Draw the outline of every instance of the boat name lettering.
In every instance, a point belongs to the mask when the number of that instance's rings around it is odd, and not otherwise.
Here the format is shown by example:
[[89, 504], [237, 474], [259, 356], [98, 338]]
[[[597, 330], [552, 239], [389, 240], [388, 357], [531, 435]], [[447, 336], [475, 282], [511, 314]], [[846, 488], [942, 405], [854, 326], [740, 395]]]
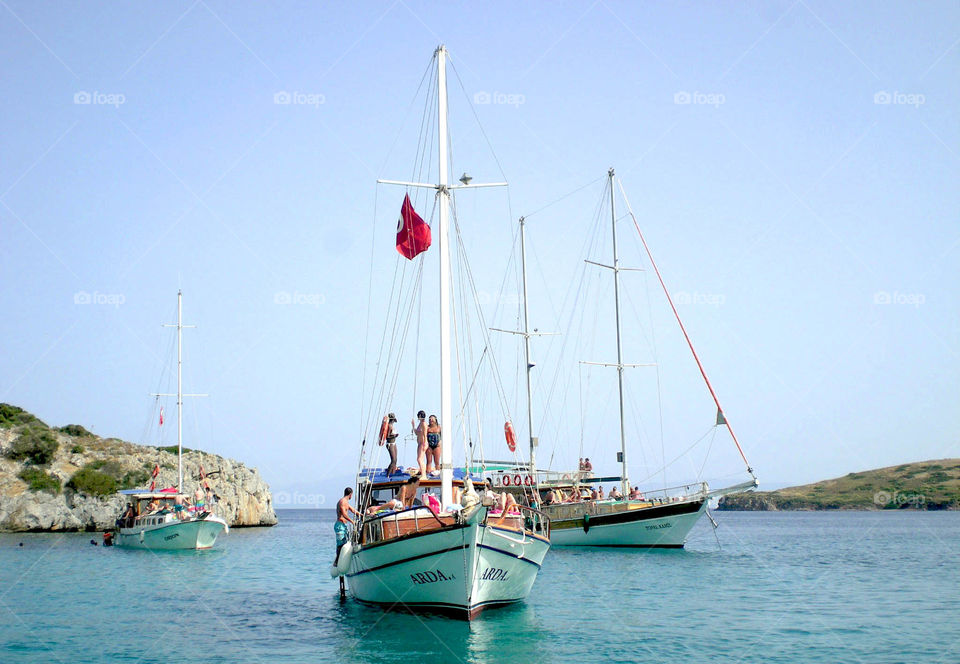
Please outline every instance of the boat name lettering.
[[655, 530], [667, 528], [672, 528], [672, 523], [666, 522], [658, 525], [645, 526], [646, 530], [650, 531], [651, 530]]
[[454, 577], [447, 577], [441, 570], [437, 569], [436, 571], [427, 571], [409, 575], [412, 581], [417, 585], [432, 583], [450, 580]]
[[169, 535], [164, 538], [167, 541], [171, 540], [177, 537], [179, 537], [179, 533], [176, 533]]
[[508, 571], [498, 568], [489, 567], [484, 571], [480, 578], [482, 580], [501, 581], [506, 579], [508, 575]]

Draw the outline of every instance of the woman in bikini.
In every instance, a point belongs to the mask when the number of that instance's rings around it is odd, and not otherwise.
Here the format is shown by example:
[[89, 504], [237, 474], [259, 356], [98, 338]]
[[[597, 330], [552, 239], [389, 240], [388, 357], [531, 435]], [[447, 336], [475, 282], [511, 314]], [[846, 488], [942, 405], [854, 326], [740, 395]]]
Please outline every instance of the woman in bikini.
[[426, 455], [426, 470], [428, 475], [434, 474], [430, 466], [434, 466], [438, 475], [441, 467], [441, 432], [441, 428], [435, 415], [430, 415], [426, 433], [427, 446]]

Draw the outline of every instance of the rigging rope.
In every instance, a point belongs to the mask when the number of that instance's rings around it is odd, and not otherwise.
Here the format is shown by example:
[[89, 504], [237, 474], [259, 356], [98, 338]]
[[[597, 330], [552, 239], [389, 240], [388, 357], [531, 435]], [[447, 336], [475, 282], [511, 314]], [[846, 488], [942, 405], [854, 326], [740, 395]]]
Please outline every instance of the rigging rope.
[[623, 188], [622, 183], [618, 181], [622, 195], [627, 206], [629, 213], [649, 259], [686, 341], [714, 401], [719, 415], [723, 416], [724, 422], [746, 466], [748, 473], [755, 477], [753, 471], [725, 414], [700, 360], [688, 335], [663, 279], [646, 242]]

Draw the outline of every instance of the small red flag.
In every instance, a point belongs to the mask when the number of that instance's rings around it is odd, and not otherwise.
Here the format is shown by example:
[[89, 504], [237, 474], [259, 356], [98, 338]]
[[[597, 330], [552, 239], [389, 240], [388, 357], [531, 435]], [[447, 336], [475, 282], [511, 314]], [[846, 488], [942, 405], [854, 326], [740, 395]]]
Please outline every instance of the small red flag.
[[159, 415], [159, 426], [162, 426], [164, 421], [164, 411], [163, 407], [161, 407]]
[[429, 248], [432, 240], [430, 227], [415, 211], [410, 200], [409, 195], [405, 195], [398, 221], [396, 241], [396, 249], [405, 257], [411, 260]]

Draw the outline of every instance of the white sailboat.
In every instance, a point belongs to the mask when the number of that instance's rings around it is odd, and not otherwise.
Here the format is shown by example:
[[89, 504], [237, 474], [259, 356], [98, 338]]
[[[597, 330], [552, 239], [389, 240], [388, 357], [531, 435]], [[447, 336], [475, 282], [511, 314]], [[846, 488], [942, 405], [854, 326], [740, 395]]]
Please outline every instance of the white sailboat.
[[[619, 476], [600, 477], [582, 469], [567, 472], [543, 471], [536, 468], [532, 454], [529, 466], [500, 469], [494, 477], [494, 485], [509, 491], [517, 491], [519, 487], [535, 484], [543, 501], [541, 509], [551, 520], [552, 544], [559, 546], [591, 546], [677, 548], [683, 547], [693, 526], [706, 511], [711, 500], [727, 494], [757, 488], [758, 482], [726, 418], [665, 287], [664, 291], [717, 408], [716, 426], [726, 426], [744, 462], [750, 480], [713, 491], [705, 481], [682, 486], [644, 491], [639, 497], [632, 491], [628, 469], [628, 449], [624, 415], [624, 369], [643, 365], [624, 363], [621, 328], [620, 272], [626, 269], [619, 263], [614, 168], [608, 171], [611, 215], [613, 259], [611, 265], [585, 261], [613, 272], [617, 363], [589, 362], [584, 364], [617, 368], [620, 451], [618, 457], [622, 470]], [[524, 239], [524, 220], [521, 219], [521, 256], [523, 263], [523, 288], [528, 394], [530, 389], [529, 332], [527, 321], [527, 302]], [[622, 499], [595, 500], [581, 493], [592, 486], [619, 482]], [[656, 270], [652, 255], [647, 248], [648, 257]], [[664, 284], [657, 269], [658, 280]]]
[[[495, 185], [471, 183], [466, 175], [456, 184], [449, 184], [447, 109], [447, 51], [441, 44], [435, 52], [437, 99], [438, 183], [432, 184], [379, 180], [380, 183], [434, 189], [438, 200], [439, 224], [433, 237], [439, 246], [439, 289], [440, 421], [445, 425], [439, 479], [411, 477], [403, 471], [388, 474], [381, 469], [362, 468], [356, 480], [360, 512], [404, 496], [403, 506], [391, 503], [394, 508], [363, 516], [351, 540], [343, 548], [330, 574], [346, 576], [351, 595], [359, 601], [389, 608], [416, 611], [441, 611], [472, 620], [483, 608], [519, 602], [528, 596], [549, 547], [549, 520], [538, 511], [522, 504], [494, 515], [491, 499], [480, 500], [472, 485], [483, 480], [465, 469], [453, 469], [453, 450], [456, 433], [451, 372], [453, 337], [451, 330], [451, 249], [450, 210], [453, 190]], [[432, 488], [440, 488], [439, 509], [416, 503]], [[416, 497], [405, 492], [404, 487], [413, 485]]]
[[177, 327], [177, 394], [155, 394], [154, 397], [177, 397], [177, 409], [178, 484], [175, 490], [169, 489], [159, 491], [138, 489], [119, 491], [128, 501], [128, 508], [117, 520], [113, 541], [116, 546], [156, 550], [191, 550], [212, 548], [220, 534], [228, 531], [229, 527], [225, 520], [209, 511], [189, 506], [189, 496], [183, 492], [182, 435], [182, 408], [183, 398], [189, 396], [205, 396], [197, 394], [184, 394], [182, 390], [182, 329], [190, 326], [182, 324], [182, 290], [178, 295], [178, 319], [176, 324], [169, 324], [164, 327]]

